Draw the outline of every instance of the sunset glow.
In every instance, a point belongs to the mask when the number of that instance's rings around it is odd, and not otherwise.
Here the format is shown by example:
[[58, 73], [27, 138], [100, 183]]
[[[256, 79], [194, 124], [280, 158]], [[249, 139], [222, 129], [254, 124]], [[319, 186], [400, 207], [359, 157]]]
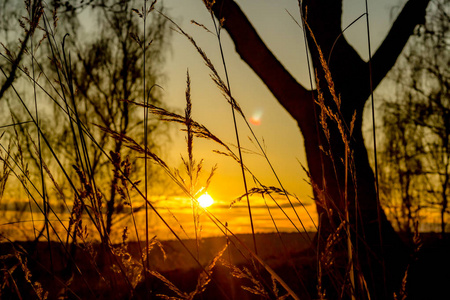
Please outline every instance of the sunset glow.
[[205, 191], [205, 193], [201, 195], [198, 199], [199, 204], [201, 207], [206, 208], [212, 205], [214, 202], [213, 198], [207, 193]]

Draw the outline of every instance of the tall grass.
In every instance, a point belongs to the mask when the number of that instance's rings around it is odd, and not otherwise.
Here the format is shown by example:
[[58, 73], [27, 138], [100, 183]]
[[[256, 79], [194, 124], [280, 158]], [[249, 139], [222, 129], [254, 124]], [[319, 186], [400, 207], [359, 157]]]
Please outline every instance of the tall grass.
[[[354, 165], [350, 143], [356, 116], [346, 125], [340, 112], [340, 97], [336, 94], [328, 65], [321, 54], [321, 61], [328, 87], [334, 101], [333, 108], [325, 104], [323, 93], [319, 90], [316, 102], [320, 111], [320, 128], [330, 144], [329, 122], [334, 122], [339, 130], [344, 146], [345, 190], [341, 192], [346, 202], [345, 212], [328, 206], [326, 212], [338, 211], [341, 222], [331, 236], [321, 236], [319, 227], [317, 240], [312, 240], [297, 209], [306, 209], [302, 201], [286, 190], [268, 156], [231, 91], [221, 37], [221, 27], [211, 14], [225, 76], [223, 80], [214, 64], [191, 36], [169, 18], [175, 30], [191, 42], [208, 68], [212, 79], [231, 107], [237, 143], [236, 150], [192, 118], [196, 100], [191, 97], [191, 83], [189, 71], [186, 78], [186, 107], [183, 115], [153, 105], [149, 102], [150, 92], [145, 76], [145, 63], [142, 100], [122, 99], [125, 104], [142, 109], [144, 140], [141, 144], [135, 137], [97, 124], [93, 129], [80, 115], [81, 104], [73, 83], [74, 65], [67, 43], [68, 36], [59, 39], [56, 34], [58, 15], [56, 9], [50, 18], [43, 2], [37, 0], [27, 3], [28, 16], [24, 25], [25, 37], [15, 58], [8, 49], [0, 55], [10, 66], [9, 76], [2, 66], [0, 70], [7, 79], [1, 89], [10, 87], [10, 93], [26, 113], [26, 119], [34, 124], [35, 129], [24, 129], [25, 136], [14, 129], [22, 123], [13, 116], [14, 133], [5, 148], [1, 139], [2, 171], [0, 175], [0, 200], [5, 191], [9, 176], [15, 176], [28, 197], [33, 233], [37, 232], [34, 245], [29, 249], [14, 241], [14, 236], [0, 235], [3, 243], [1, 257], [3, 277], [2, 291], [8, 297], [27, 299], [31, 297], [42, 299], [59, 297], [63, 299], [110, 298], [137, 298], [190, 299], [206, 297], [234, 298], [227, 290], [230, 286], [243, 288], [239, 295], [250, 295], [266, 299], [304, 298], [309, 299], [327, 299], [327, 292], [322, 280], [326, 277], [331, 283], [326, 288], [333, 288], [343, 298], [370, 295], [358, 261], [349, 221], [347, 181], [354, 180]], [[195, 143], [198, 138], [207, 140], [220, 148], [215, 153], [226, 156], [238, 164], [242, 173], [244, 193], [229, 205], [246, 198], [252, 233], [251, 246], [210, 210], [199, 205], [198, 198], [208, 190], [217, 168], [205, 172], [202, 161], [195, 157]], [[191, 202], [195, 244], [194, 249], [179, 235], [178, 231], [153, 202], [149, 192], [149, 164], [156, 165]], [[181, 159], [182, 169], [171, 167], [148, 146], [148, 124], [150, 115], [158, 117], [159, 121], [181, 126], [186, 135], [186, 153]], [[120, 232], [122, 237], [119, 243], [111, 238], [107, 217], [105, 194], [101, 175], [92, 171], [92, 147], [100, 152], [113, 172], [114, 190], [129, 210], [129, 223]], [[182, 250], [196, 264], [196, 268], [180, 280], [157, 269], [154, 262], [160, 254], [169, 261], [163, 243], [151, 235], [150, 216], [154, 216], [170, 231]], [[283, 250], [280, 255], [288, 267], [272, 266], [268, 259], [260, 255], [253, 221], [251, 197], [258, 194], [263, 200]], [[43, 95], [56, 104], [57, 112], [69, 126], [73, 149], [73, 159], [67, 164], [43, 127], [38, 101]], [[276, 179], [278, 186], [270, 186], [261, 181], [244, 162], [237, 118], [242, 118]], [[302, 256], [289, 249], [268, 202], [272, 202], [307, 244], [318, 243]], [[218, 228], [224, 238], [223, 245], [210, 257], [203, 257], [205, 240], [202, 236], [201, 216], [205, 217]], [[102, 132], [131, 151], [130, 157], [124, 157], [123, 153], [111, 151], [96, 139], [97, 132]], [[12, 80], [16, 71], [21, 72], [31, 86], [33, 105], [29, 104]], [[38, 59], [37, 52], [41, 44], [47, 46], [55, 73], [47, 74]], [[155, 8], [156, 1], [148, 3], [144, 0], [142, 9], [133, 9], [146, 27], [147, 16], [158, 13]], [[306, 273], [316, 279], [305, 278], [306, 267], [299, 266], [299, 260], [316, 256], [317, 268]], [[54, 209], [51, 197], [58, 197], [71, 215], [67, 221]], [[37, 156], [39, 174], [31, 177], [26, 155]], [[309, 182], [318, 196], [317, 203], [327, 206], [326, 191], [320, 190], [316, 182]], [[44, 226], [39, 230], [34, 223], [35, 207], [44, 219]], [[140, 161], [144, 166], [143, 179], [132, 167], [132, 160]], [[145, 226], [137, 221], [136, 215], [141, 208], [138, 203], [144, 203]], [[31, 61], [31, 75], [20, 62], [24, 52]], [[21, 145], [24, 138], [33, 145], [34, 153], [27, 154]], [[346, 240], [346, 257], [341, 257], [337, 248], [342, 238]], [[46, 256], [38, 246], [41, 239], [47, 240]], [[143, 56], [147, 55], [147, 42], [144, 38], [141, 47]], [[36, 46], [34, 33], [38, 28], [42, 38]], [[54, 174], [65, 177], [63, 188]], [[223, 278], [215, 274], [216, 270], [230, 275]], [[250, 188], [246, 178], [251, 178], [256, 186]], [[194, 286], [186, 287], [183, 280], [193, 282]], [[288, 203], [288, 207], [281, 205], [279, 197]], [[244, 264], [233, 263], [238, 256]], [[176, 225], [186, 232], [181, 223], [177, 220]], [[324, 155], [330, 155], [329, 149], [323, 148]], [[131, 233], [137, 244], [129, 242]], [[56, 191], [56, 196], [50, 193], [51, 188]], [[135, 41], [140, 43], [139, 37], [134, 36]], [[292, 211], [296, 218], [288, 216]], [[94, 232], [98, 240], [91, 237]], [[312, 263], [306, 259], [307, 267]], [[139, 235], [144, 231], [145, 238]]]

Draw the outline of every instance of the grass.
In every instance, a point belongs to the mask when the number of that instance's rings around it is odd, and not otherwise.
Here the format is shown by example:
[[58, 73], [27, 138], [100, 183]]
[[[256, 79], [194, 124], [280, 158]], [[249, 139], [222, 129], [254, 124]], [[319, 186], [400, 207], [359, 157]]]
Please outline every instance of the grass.
[[[12, 181], [26, 194], [34, 241], [18, 242], [6, 234], [1, 234], [2, 296], [13, 299], [92, 299], [96, 298], [117, 299], [133, 298], [192, 299], [327, 299], [330, 287], [343, 298], [371, 297], [359, 264], [349, 222], [348, 210], [339, 216], [341, 222], [334, 233], [323, 237], [302, 201], [286, 190], [268, 156], [231, 91], [221, 39], [221, 28], [211, 13], [226, 78], [222, 79], [213, 63], [192, 37], [168, 17], [155, 10], [155, 2], [144, 1], [141, 9], [132, 9], [147, 29], [147, 17], [159, 13], [170, 21], [176, 30], [190, 41], [210, 71], [210, 76], [230, 106], [236, 135], [237, 151], [193, 118], [195, 108], [191, 94], [191, 79], [188, 71], [186, 77], [186, 107], [183, 115], [158, 106], [151, 102], [151, 91], [158, 86], [148, 84], [144, 64], [141, 100], [120, 99], [123, 110], [135, 108], [141, 113], [143, 137], [130, 130], [97, 124], [93, 128], [83, 114], [82, 96], [74, 85], [76, 72], [66, 36], [59, 40], [57, 33], [58, 13], [55, 8], [50, 19], [42, 1], [26, 2], [28, 16], [23, 23], [24, 35], [21, 46], [15, 55], [7, 49], [1, 56], [10, 68], [0, 67], [5, 79], [0, 96], [9, 88], [8, 95], [20, 104], [26, 120], [11, 111], [13, 132], [4, 147], [5, 135], [1, 140], [0, 200], [5, 197], [8, 184]], [[252, 235], [237, 235], [210, 210], [199, 205], [197, 198], [207, 190], [214, 178], [216, 166], [206, 173], [203, 160], [195, 158], [196, 139], [205, 139], [219, 148], [215, 153], [226, 156], [240, 166], [245, 193], [230, 204], [246, 199]], [[194, 235], [192, 239], [185, 239], [190, 233], [172, 212], [172, 218], [165, 216], [151, 199], [149, 190], [150, 164], [157, 167], [190, 202]], [[158, 121], [181, 126], [186, 136], [186, 153], [181, 158], [181, 168], [170, 167], [150, 146], [149, 116], [157, 117]], [[321, 128], [330, 143], [329, 121], [336, 124], [344, 145], [344, 166], [352, 177], [354, 165], [350, 144], [355, 118], [347, 125], [340, 114], [340, 97], [335, 93], [333, 81], [325, 59], [321, 56], [322, 67], [326, 75], [327, 85], [334, 101], [333, 107], [327, 106], [320, 90], [316, 102], [321, 110], [320, 119]], [[278, 186], [265, 185], [244, 163], [237, 118], [243, 119], [260, 151], [275, 176]], [[39, 97], [46, 97], [53, 102], [71, 140], [68, 160], [43, 124], [42, 110], [37, 101]], [[257, 235], [252, 215], [256, 210], [251, 206], [250, 197], [258, 194], [263, 200], [276, 233], [268, 235]], [[173, 241], [166, 243], [151, 235], [150, 216], [157, 218], [172, 234]], [[112, 228], [112, 216], [119, 205], [127, 210], [129, 216], [123, 229]], [[31, 97], [17, 88], [13, 79], [17, 72], [27, 79], [32, 88]], [[279, 224], [271, 204], [280, 211], [295, 233], [288, 234], [278, 231]], [[203, 238], [202, 218], [213, 224], [222, 235], [216, 238]], [[54, 72], [47, 72], [38, 59], [38, 49], [46, 46]], [[297, 211], [299, 207], [305, 210], [319, 233], [315, 240]], [[96, 152], [112, 177], [110, 187], [104, 180], [105, 173], [95, 172]], [[132, 35], [145, 60], [148, 50], [145, 31], [143, 37]], [[396, 299], [407, 298], [408, 268]], [[327, 205], [325, 191], [318, 190], [316, 183], [310, 182], [319, 196], [317, 202]], [[23, 54], [31, 59], [31, 73], [20, 62]], [[344, 238], [347, 251], [343, 256], [336, 248]], [[137, 217], [141, 210], [145, 210], [145, 222], [138, 222]], [[416, 235], [414, 249], [419, 250], [421, 243]], [[107, 188], [118, 198], [107, 199]], [[255, 185], [250, 189], [247, 178], [251, 178]], [[340, 192], [347, 201], [348, 190]], [[59, 202], [62, 208], [58, 211], [54, 204]], [[357, 180], [346, 176], [345, 182]], [[41, 228], [35, 216], [40, 216]], [[34, 126], [23, 127], [26, 122]]]

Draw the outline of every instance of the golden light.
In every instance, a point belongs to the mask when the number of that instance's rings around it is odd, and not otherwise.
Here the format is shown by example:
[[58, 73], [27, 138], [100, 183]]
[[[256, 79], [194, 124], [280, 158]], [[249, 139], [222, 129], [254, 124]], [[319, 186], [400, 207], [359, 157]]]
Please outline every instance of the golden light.
[[205, 191], [205, 193], [201, 195], [198, 199], [199, 204], [201, 207], [206, 208], [212, 205], [214, 202], [213, 198], [207, 193]]

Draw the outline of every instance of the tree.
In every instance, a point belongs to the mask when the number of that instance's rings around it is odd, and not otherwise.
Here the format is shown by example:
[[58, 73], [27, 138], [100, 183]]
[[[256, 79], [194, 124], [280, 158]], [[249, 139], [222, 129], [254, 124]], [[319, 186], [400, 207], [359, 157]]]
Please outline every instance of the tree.
[[449, 22], [448, 0], [442, 0], [433, 2], [425, 24], [417, 30], [403, 56], [401, 62], [397, 64], [391, 77], [394, 81], [396, 91], [393, 96], [385, 100], [386, 111], [384, 115], [385, 148], [387, 159], [386, 172], [392, 174], [390, 183], [398, 183], [399, 187], [387, 184], [385, 188], [392, 193], [401, 188], [401, 203], [403, 219], [406, 223], [403, 227], [408, 232], [411, 228], [414, 210], [421, 208], [426, 208], [428, 212], [433, 209], [439, 211], [441, 232], [443, 236], [446, 228], [450, 187], [450, 75], [447, 68], [450, 63], [449, 46], [450, 29]]
[[[160, 94], [155, 85], [163, 76], [160, 66], [164, 61], [170, 33], [166, 24], [167, 20], [159, 14], [153, 13], [147, 16], [145, 25], [137, 10], [141, 5], [140, 1], [129, 0], [53, 1], [45, 5], [36, 0], [31, 2], [31, 10], [41, 13], [27, 19], [39, 21], [31, 22], [30, 30], [26, 30], [19, 45], [20, 49], [17, 54], [11, 53], [4, 46], [6, 55], [2, 55], [10, 68], [4, 82], [0, 82], [0, 98], [13, 83], [18, 75], [22, 74], [26, 55], [32, 57], [36, 65], [41, 57], [50, 64], [40, 63], [39, 68], [47, 79], [53, 78], [43, 84], [56, 105], [54, 112], [44, 111], [39, 113], [42, 118], [40, 127], [51, 140], [53, 148], [69, 160], [64, 167], [71, 171], [71, 165], [82, 165], [82, 156], [75, 149], [81, 145], [74, 140], [81, 137], [72, 127], [72, 121], [78, 118], [96, 140], [97, 145], [89, 144], [86, 148], [89, 158], [89, 172], [90, 179], [96, 177], [96, 182], [110, 191], [100, 189], [106, 202], [106, 223], [105, 230], [108, 235], [111, 231], [113, 213], [123, 207], [116, 190], [118, 166], [110, 164], [104, 153], [111, 151], [124, 159], [127, 153], [122, 145], [121, 141], [108, 139], [106, 133], [95, 125], [124, 134], [129, 134], [140, 140], [144, 140], [143, 127], [143, 116], [136, 107], [126, 102], [146, 97], [149, 103], [160, 104]], [[90, 37], [80, 37], [79, 15], [98, 14], [98, 31]], [[157, 133], [158, 122], [146, 122], [146, 137], [149, 149], [157, 146], [151, 136]], [[32, 143], [27, 134], [29, 125], [18, 125], [25, 137], [28, 154], [39, 166]], [[41, 45], [39, 52], [35, 51], [30, 56], [30, 40]], [[47, 23], [51, 14], [53, 24], [45, 24], [41, 17], [45, 10]], [[62, 77], [64, 82], [60, 82], [61, 91], [56, 91], [53, 80], [59, 81]], [[134, 174], [143, 169], [137, 162], [133, 162]], [[61, 112], [61, 108], [69, 107], [71, 118]], [[12, 17], [17, 9], [7, 0]], [[68, 101], [62, 96], [66, 92], [74, 97]], [[59, 52], [60, 42], [57, 38], [61, 38], [63, 49]], [[40, 35], [32, 36], [36, 28]], [[6, 30], [1, 21], [0, 30]], [[19, 115], [19, 111], [14, 111], [13, 115]], [[44, 33], [47, 38], [40, 39]]]
[[[1, 44], [5, 51], [6, 56], [2, 55], [4, 57], [10, 62], [10, 69], [8, 75], [5, 75], [6, 78], [4, 82], [1, 83], [0, 92], [0, 99], [2, 99], [5, 93], [11, 86], [17, 75], [17, 70], [19, 66], [26, 51], [27, 44], [30, 38], [36, 30], [36, 24], [31, 21], [28, 28], [24, 30], [24, 36], [19, 41], [20, 44], [17, 53], [13, 53], [8, 49], [8, 45]], [[2, 13], [0, 13], [1, 20], [0, 25], [1, 34], [5, 36], [5, 39], [8, 39], [8, 36], [11, 32], [16, 33], [10, 27], [14, 20], [17, 16], [14, 12], [15, 10], [10, 11], [7, 7], [10, 4], [9, 1], [5, 1], [2, 6]], [[39, 9], [41, 4], [39, 0], [32, 3], [30, 11], [30, 20], [40, 19], [41, 15], [41, 11]]]
[[[100, 30], [98, 37], [85, 47], [81, 47], [77, 50], [78, 68], [74, 75], [74, 82], [85, 108], [81, 113], [85, 124], [96, 124], [124, 135], [131, 134], [138, 135], [142, 132], [143, 118], [136, 109], [136, 105], [131, 105], [126, 101], [134, 101], [143, 97], [144, 79], [146, 86], [145, 94], [151, 104], [159, 104], [159, 96], [158, 89], [153, 87], [161, 76], [159, 67], [163, 60], [169, 34], [166, 24], [167, 20], [159, 14], [152, 14], [147, 18], [144, 31], [143, 20], [139, 18], [136, 8], [140, 5], [139, 1], [101, 1], [102, 5], [94, 8], [99, 15]], [[110, 184], [110, 191], [107, 195], [107, 209], [106, 230], [108, 234], [111, 232], [112, 216], [118, 204], [122, 207], [123, 203], [117, 203], [117, 184], [118, 166], [114, 166]], [[92, 173], [109, 172], [105, 167], [104, 155], [98, 148], [94, 148], [92, 163]], [[111, 151], [123, 157], [126, 153], [121, 140], [114, 140]], [[108, 137], [106, 131], [101, 131], [97, 140], [104, 149], [111, 141]], [[146, 123], [148, 135], [156, 132], [157, 123]], [[150, 140], [147, 147], [155, 147], [155, 143]], [[107, 168], [112, 167], [107, 163]]]
[[424, 153], [424, 148], [421, 142], [424, 138], [424, 133], [422, 129], [413, 122], [410, 121], [410, 117], [416, 113], [410, 97], [406, 99], [401, 90], [401, 102], [397, 103], [386, 103], [383, 118], [383, 139], [379, 156], [381, 161], [380, 168], [380, 200], [385, 207], [389, 210], [389, 214], [393, 219], [398, 230], [405, 233], [410, 241], [412, 241], [414, 227], [420, 216], [421, 204], [425, 190], [422, 176], [423, 169], [422, 164], [422, 160]]
[[[310, 55], [317, 79], [317, 90], [309, 90], [298, 83], [263, 42], [237, 3], [232, 0], [222, 0], [210, 1], [204, 0], [233, 40], [237, 52], [262, 80], [279, 102], [297, 122], [305, 141], [306, 156], [318, 211], [321, 236], [326, 237], [336, 234], [343, 222], [347, 222], [352, 230], [346, 232], [353, 245], [347, 250], [354, 254], [354, 265], [361, 270], [373, 298], [384, 299], [399, 287], [404, 270], [402, 264], [403, 248], [399, 239], [378, 203], [374, 175], [370, 165], [361, 130], [363, 110], [368, 98], [395, 63], [416, 26], [424, 21], [425, 13], [429, 0], [411, 0], [406, 3], [383, 42], [373, 56], [371, 62], [365, 62], [342, 35], [342, 1], [328, 0], [313, 1], [307, 0], [301, 2]], [[341, 241], [335, 250], [345, 251], [345, 242]], [[318, 239], [320, 250], [325, 248], [326, 240]], [[357, 286], [365, 284], [360, 276], [357, 280]], [[320, 59], [329, 57], [328, 66]], [[344, 284], [349, 281], [343, 280], [338, 283]], [[345, 266], [340, 273], [345, 274]], [[341, 163], [342, 159], [350, 164]], [[316, 106], [316, 100], [322, 104]], [[339, 116], [333, 120], [332, 115]]]

